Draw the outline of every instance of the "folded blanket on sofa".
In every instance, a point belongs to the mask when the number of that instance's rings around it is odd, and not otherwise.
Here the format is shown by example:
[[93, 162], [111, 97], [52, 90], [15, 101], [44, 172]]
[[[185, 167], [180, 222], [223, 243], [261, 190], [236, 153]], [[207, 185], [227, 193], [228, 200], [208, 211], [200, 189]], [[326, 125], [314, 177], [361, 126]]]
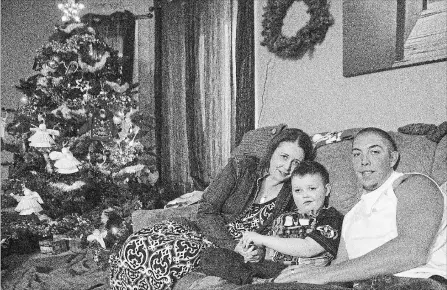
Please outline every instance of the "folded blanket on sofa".
[[437, 126], [433, 124], [415, 123], [409, 124], [398, 128], [398, 132], [411, 135], [424, 135], [430, 140], [437, 143], [447, 134], [447, 121], [446, 121]]

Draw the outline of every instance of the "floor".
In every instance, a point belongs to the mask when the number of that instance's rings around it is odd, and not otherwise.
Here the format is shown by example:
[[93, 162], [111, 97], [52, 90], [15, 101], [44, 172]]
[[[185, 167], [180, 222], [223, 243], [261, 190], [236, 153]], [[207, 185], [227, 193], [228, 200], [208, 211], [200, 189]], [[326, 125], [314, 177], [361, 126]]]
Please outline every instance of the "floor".
[[2, 258], [1, 285], [1, 290], [69, 290], [102, 290], [109, 289], [107, 280], [108, 274], [107, 269], [102, 269], [94, 262], [92, 252], [84, 250], [79, 252], [68, 251], [57, 255], [36, 253], [19, 255], [13, 254]]

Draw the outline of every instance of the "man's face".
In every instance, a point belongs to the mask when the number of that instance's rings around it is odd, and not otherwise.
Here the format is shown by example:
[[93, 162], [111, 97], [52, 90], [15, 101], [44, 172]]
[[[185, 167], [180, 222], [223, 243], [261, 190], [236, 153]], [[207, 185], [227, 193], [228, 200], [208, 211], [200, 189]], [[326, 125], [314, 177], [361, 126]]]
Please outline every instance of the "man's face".
[[386, 181], [393, 171], [393, 167], [396, 163], [398, 158], [398, 153], [392, 150], [388, 140], [372, 132], [365, 133], [358, 136], [353, 140], [352, 155], [353, 165], [358, 179], [361, 183], [364, 189], [368, 192], [375, 190], [379, 187]]

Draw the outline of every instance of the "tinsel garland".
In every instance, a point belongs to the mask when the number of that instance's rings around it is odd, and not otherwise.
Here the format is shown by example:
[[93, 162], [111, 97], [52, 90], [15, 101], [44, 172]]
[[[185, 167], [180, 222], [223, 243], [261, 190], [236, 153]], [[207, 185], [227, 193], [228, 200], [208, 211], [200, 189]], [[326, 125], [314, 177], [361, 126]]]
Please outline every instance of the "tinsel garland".
[[329, 11], [329, 5], [326, 0], [302, 0], [308, 7], [307, 13], [311, 16], [307, 24], [298, 30], [295, 36], [289, 37], [283, 35], [282, 32], [283, 23], [289, 9], [295, 1], [301, 0], [268, 0], [267, 6], [264, 9], [264, 18], [262, 22], [263, 30], [261, 34], [264, 38], [260, 45], [266, 46], [269, 51], [284, 59], [300, 59], [308, 52], [312, 55], [316, 44], [322, 44], [329, 27], [334, 24], [334, 20]]

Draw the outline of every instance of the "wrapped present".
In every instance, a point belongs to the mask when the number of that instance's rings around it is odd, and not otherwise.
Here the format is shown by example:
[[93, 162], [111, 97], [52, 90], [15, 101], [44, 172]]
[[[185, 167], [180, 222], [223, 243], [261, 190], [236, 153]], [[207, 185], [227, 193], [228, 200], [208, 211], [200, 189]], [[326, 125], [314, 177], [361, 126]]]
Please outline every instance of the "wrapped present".
[[44, 254], [49, 254], [53, 253], [53, 250], [52, 239], [44, 239], [39, 241], [40, 252]]
[[58, 239], [58, 237], [55, 238], [58, 240], [50, 239], [50, 238], [39, 241], [40, 252], [43, 254], [59, 254], [68, 251], [68, 240], [66, 239]]
[[60, 239], [62, 240], [53, 240], [52, 243], [52, 254], [59, 254], [68, 251], [68, 240], [64, 239]]
[[85, 251], [84, 250], [82, 246], [82, 242], [80, 238], [71, 238], [68, 240], [69, 250], [76, 253], [81, 252]]

